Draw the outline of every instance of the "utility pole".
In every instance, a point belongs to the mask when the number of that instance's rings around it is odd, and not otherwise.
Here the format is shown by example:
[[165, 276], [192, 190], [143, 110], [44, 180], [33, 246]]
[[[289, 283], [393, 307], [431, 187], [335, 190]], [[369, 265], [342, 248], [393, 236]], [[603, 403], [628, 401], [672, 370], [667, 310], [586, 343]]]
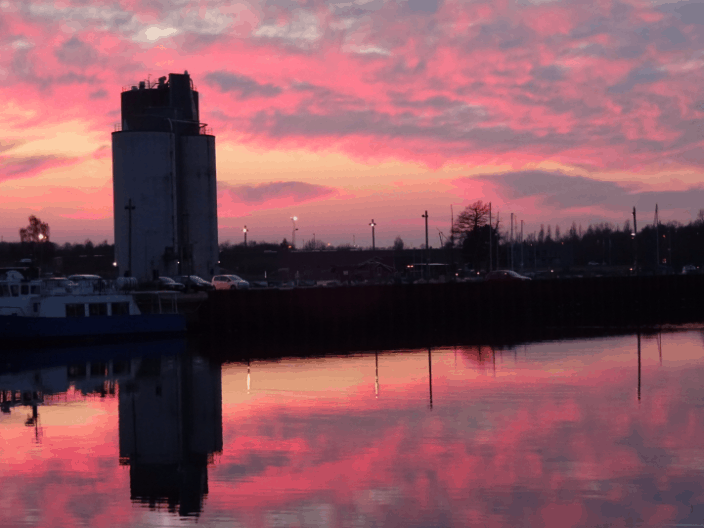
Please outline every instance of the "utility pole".
[[372, 246], [373, 252], [375, 249], [375, 228], [376, 224], [373, 219], [372, 219], [369, 225], [371, 226], [372, 230], [373, 248]]
[[524, 251], [523, 230], [524, 222], [522, 219], [521, 221], [520, 241], [521, 245], [521, 271], [523, 271], [524, 265]]
[[499, 216], [501, 215], [497, 211], [497, 215], [496, 220], [497, 218], [496, 227], [497, 236], [496, 249], [496, 268], [499, 269], [500, 267], [500, 256], [499, 252], [500, 246], [500, 236], [498, 231], [499, 225]]
[[510, 258], [510, 266], [511, 270], [514, 270], [514, 250], [513, 252], [514, 236], [513, 232], [514, 230], [514, 213], [511, 213], [510, 239], [510, 243], [509, 245], [511, 253]]
[[425, 269], [426, 281], [429, 277], [429, 253], [428, 230], [428, 214], [426, 209], [424, 216], [423, 214], [422, 217], [425, 218], [425, 241], [426, 239], [425, 247], [425, 252], [426, 256], [425, 261]]
[[124, 207], [128, 212], [128, 267], [127, 276], [132, 276], [132, 212], [136, 207], [132, 203], [131, 197], [128, 201], [128, 205]]
[[453, 273], [456, 271], [454, 259], [454, 218], [453, 207], [451, 203], [451, 232], [450, 230], [451, 235], [450, 239], [451, 243], [450, 251], [451, 261], [451, 270]]
[[493, 232], [492, 219], [492, 205], [490, 201], [489, 206], [489, 270], [487, 271], [491, 272], [493, 268], [492, 264], [493, 260], [492, 247]]
[[656, 202], [655, 211], [655, 216], [654, 221], [655, 225], [656, 243], [656, 273], [658, 273], [660, 268], [659, 245], [659, 224], [658, 209], [658, 205]]
[[244, 237], [244, 247], [247, 247], [247, 234], [248, 230], [246, 224], [243, 229]]

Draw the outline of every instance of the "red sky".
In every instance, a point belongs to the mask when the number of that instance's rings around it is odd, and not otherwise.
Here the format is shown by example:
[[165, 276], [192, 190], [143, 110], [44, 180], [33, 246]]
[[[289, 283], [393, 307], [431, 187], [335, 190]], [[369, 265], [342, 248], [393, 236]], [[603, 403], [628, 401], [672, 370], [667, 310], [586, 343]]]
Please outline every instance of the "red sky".
[[513, 211], [529, 233], [548, 223], [566, 232], [570, 224], [606, 221], [622, 224], [636, 205], [641, 225], [651, 220], [657, 202], [662, 221], [690, 222], [703, 206], [704, 74], [704, 4], [700, 1], [544, 1], [360, 0], [339, 2], [311, 0], [173, 2], [0, 0], [0, 212], [0, 237], [15, 241], [31, 213], [50, 223], [54, 242], [112, 239], [111, 137], [118, 119], [121, 87], [187, 69], [201, 94], [201, 116], [216, 136], [220, 241], [240, 242], [245, 223], [251, 240], [278, 241], [291, 234], [291, 216], [298, 216], [298, 242], [313, 238], [327, 242], [371, 245], [370, 219], [376, 220], [376, 246], [388, 246], [398, 234], [411, 246], [424, 240], [423, 211], [428, 210], [433, 245], [438, 246], [437, 230], [449, 233], [451, 204], [456, 212], [477, 199], [490, 201], [506, 221]]

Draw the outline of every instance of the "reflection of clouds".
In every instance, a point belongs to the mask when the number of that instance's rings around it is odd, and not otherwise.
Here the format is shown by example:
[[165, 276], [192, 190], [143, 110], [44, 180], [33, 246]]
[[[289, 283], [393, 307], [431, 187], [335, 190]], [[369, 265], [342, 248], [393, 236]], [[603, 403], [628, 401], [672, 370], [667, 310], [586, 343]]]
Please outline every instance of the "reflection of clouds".
[[[660, 367], [656, 339], [642, 339], [643, 391], [640, 405], [635, 398], [636, 336], [533, 344], [515, 349], [495, 349], [497, 378], [480, 372], [489, 359], [485, 346], [432, 351], [434, 411], [427, 410], [427, 351], [379, 353], [380, 398], [374, 398], [375, 356], [257, 362], [252, 365], [253, 389], [246, 394], [246, 365], [224, 365], [222, 381], [225, 413], [223, 451], [207, 474], [208, 497], [198, 523], [207, 526], [396, 526], [401, 527], [454, 526], [606, 526], [686, 524], [701, 523], [704, 482], [701, 411], [704, 358], [700, 332], [663, 334], [663, 363]], [[107, 398], [42, 411], [68, 413], [75, 423], [68, 426], [53, 425], [42, 446], [27, 445], [18, 431], [24, 432], [24, 424], [1, 422], [0, 501], [12, 507], [0, 509], [0, 526], [16, 526], [29, 520], [38, 525], [81, 523], [97, 526], [164, 526], [184, 523], [163, 509], [129, 508], [129, 474], [118, 463], [117, 401]], [[124, 401], [140, 397], [144, 416], [156, 429], [174, 420], [178, 413], [159, 415], [161, 399], [180, 392], [174, 379], [175, 364], [161, 363], [161, 374], [146, 363], [135, 372], [134, 393], [119, 393]], [[209, 395], [220, 376], [200, 362], [179, 364], [202, 375], [183, 376], [192, 413], [213, 411]], [[200, 434], [213, 428], [202, 420], [182, 430]], [[256, 390], [258, 385], [280, 389], [276, 391]], [[306, 385], [305, 394], [290, 389]]]
[[[702, 373], [701, 344], [689, 342], [689, 337], [666, 336], [665, 367], [679, 369], [665, 380], [657, 358], [657, 342], [644, 340], [643, 399], [639, 408], [635, 398], [635, 338], [604, 339], [592, 342], [531, 345], [526, 352], [497, 351], [497, 372], [513, 371], [515, 376], [475, 377], [471, 373], [483, 367], [478, 348], [459, 349], [461, 361], [455, 362], [454, 352], [433, 352], [433, 392], [435, 404], [432, 414], [410, 400], [392, 397], [394, 392], [426, 394], [427, 386], [417, 375], [405, 378], [405, 387], [384, 384], [384, 355], [379, 357], [382, 398], [359, 399], [346, 404], [337, 412], [324, 412], [312, 401], [306, 406], [289, 407], [279, 400], [269, 406], [259, 399], [256, 412], [249, 413], [236, 424], [240, 438], [266, 438], [266, 445], [288, 445], [289, 465], [264, 474], [238, 486], [238, 492], [250, 496], [271, 491], [246, 511], [263, 518], [278, 507], [293, 513], [311, 501], [333, 494], [336, 513], [348, 519], [363, 519], [366, 525], [388, 525], [389, 514], [401, 526], [449, 525], [464, 526], [482, 520], [492, 526], [587, 526], [641, 519], [645, 525], [690, 518], [689, 504], [704, 498], [701, 487], [688, 484], [703, 478], [696, 465], [683, 466], [680, 457], [695, 445], [702, 430], [701, 423], [690, 421], [691, 406], [681, 400], [679, 387], [703, 394], [697, 379]], [[689, 358], [690, 371], [683, 377], [677, 363], [678, 348]], [[247, 461], [247, 451], [230, 446], [230, 457]], [[370, 358], [370, 383], [374, 383], [374, 358]], [[562, 371], [557, 376], [544, 374], [545, 370]], [[255, 368], [264, 376], [266, 363]]]

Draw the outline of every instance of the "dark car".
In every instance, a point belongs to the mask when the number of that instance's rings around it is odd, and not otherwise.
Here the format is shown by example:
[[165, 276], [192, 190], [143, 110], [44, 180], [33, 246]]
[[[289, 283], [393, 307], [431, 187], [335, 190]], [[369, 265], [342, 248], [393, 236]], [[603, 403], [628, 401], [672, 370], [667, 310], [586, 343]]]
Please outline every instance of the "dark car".
[[180, 276], [174, 277], [175, 282], [179, 282], [185, 286], [185, 291], [188, 292], [192, 291], [195, 292], [210, 291], [214, 289], [213, 285], [205, 280], [198, 276], [192, 275], [188, 275], [184, 276]]
[[524, 281], [530, 281], [530, 278], [519, 274], [514, 271], [510, 270], [495, 270], [497, 271], [492, 271], [486, 274], [485, 281], [496, 282], [509, 282], [513, 281], [517, 282]]
[[177, 282], [172, 279], [168, 277], [159, 277], [155, 283], [155, 285], [158, 289], [165, 290], [183, 292], [186, 290], [184, 283]]

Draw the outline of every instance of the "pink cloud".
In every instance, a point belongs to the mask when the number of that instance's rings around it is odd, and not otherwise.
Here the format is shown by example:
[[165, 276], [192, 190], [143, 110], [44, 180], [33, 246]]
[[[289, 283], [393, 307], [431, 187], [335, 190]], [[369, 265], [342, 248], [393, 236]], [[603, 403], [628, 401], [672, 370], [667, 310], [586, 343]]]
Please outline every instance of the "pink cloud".
[[219, 187], [218, 212], [220, 217], [237, 217], [246, 215], [258, 210], [277, 209], [337, 196], [339, 192], [334, 188], [301, 182], [285, 182], [281, 181], [251, 185], [230, 185], [220, 182]]
[[[337, 151], [368, 165], [391, 160], [426, 166], [430, 183], [439, 177], [432, 171], [448, 165], [502, 164], [521, 170], [528, 164], [548, 161], [605, 173], [617, 170], [651, 172], [665, 165], [700, 172], [704, 166], [701, 153], [704, 116], [700, 103], [704, 74], [696, 54], [704, 46], [697, 3], [688, 2], [655, 6], [643, 0], [625, 3], [597, 2], [587, 8], [578, 2], [521, 3], [499, 2], [478, 4], [453, 1], [370, 2], [346, 5], [253, 2], [174, 6], [125, 0], [117, 3], [64, 2], [36, 5], [14, 1], [4, 6], [0, 61], [0, 98], [28, 111], [5, 113], [0, 122], [0, 144], [40, 136], [47, 125], [82, 119], [87, 133], [102, 132], [107, 145], [112, 125], [119, 121], [119, 90], [147, 77], [188, 70], [200, 91], [202, 118], [221, 136], [256, 149], [305, 149], [312, 152]], [[28, 159], [5, 159], [0, 178], [31, 177], [65, 162], [48, 152]], [[240, 197], [220, 198], [225, 215], [249, 214], [257, 207], [286, 207], [297, 199], [279, 197], [257, 204], [240, 202]], [[109, 149], [95, 151], [96, 159], [109, 156]], [[316, 203], [334, 198], [330, 194], [314, 197]]]
[[81, 158], [71, 158], [49, 155], [44, 156], [22, 157], [0, 156], [0, 181], [21, 178], [31, 178], [37, 176], [45, 171], [58, 167], [74, 164], [78, 162]]

